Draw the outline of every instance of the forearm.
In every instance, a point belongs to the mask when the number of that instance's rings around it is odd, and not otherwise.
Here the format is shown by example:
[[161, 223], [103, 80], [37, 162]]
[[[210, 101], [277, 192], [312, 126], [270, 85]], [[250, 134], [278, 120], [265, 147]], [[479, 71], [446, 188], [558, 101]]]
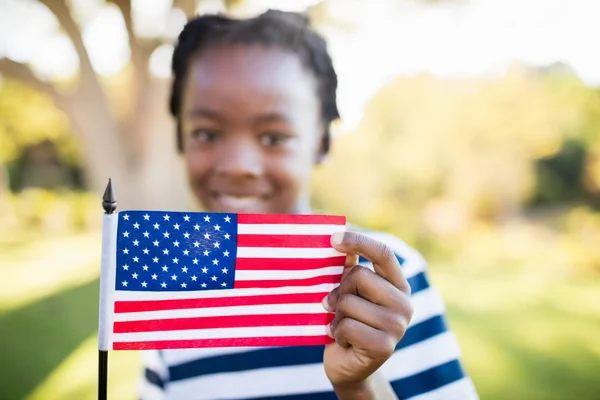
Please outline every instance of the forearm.
[[399, 400], [388, 381], [383, 376], [380, 372], [376, 372], [365, 381], [355, 385], [339, 386], [334, 386], [334, 388], [336, 395], [339, 400]]

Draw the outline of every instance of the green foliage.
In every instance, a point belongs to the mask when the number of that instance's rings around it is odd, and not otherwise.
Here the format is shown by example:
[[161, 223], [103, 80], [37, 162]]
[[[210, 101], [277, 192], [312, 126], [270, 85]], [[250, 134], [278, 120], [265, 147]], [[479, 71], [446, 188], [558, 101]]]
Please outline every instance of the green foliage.
[[583, 185], [586, 151], [582, 142], [569, 140], [564, 142], [559, 152], [552, 156], [538, 160], [536, 161], [537, 177], [536, 195], [531, 202], [540, 204], [582, 200], [585, 193], [585, 189]]
[[[355, 223], [393, 232], [425, 254], [431, 260], [458, 260], [468, 268], [489, 272], [488, 266], [505, 265], [518, 271], [530, 269], [539, 273], [537, 264], [565, 278], [598, 271], [598, 251], [571, 238], [583, 239], [577, 231], [564, 225], [546, 229], [541, 226], [582, 211], [573, 208], [573, 203], [584, 204], [587, 215], [595, 215], [593, 210], [600, 202], [600, 130], [600, 97], [598, 92], [586, 87], [573, 75], [542, 73], [538, 71], [515, 68], [500, 80], [444, 80], [426, 76], [396, 79], [371, 100], [361, 124], [354, 131], [336, 136], [330, 162], [316, 172], [313, 196], [319, 209], [342, 213]], [[588, 224], [586, 234], [596, 237], [600, 231], [600, 224]], [[560, 205], [560, 211], [551, 211]]]
[[37, 92], [21, 84], [6, 79], [0, 87], [0, 162], [5, 164], [18, 159], [27, 147], [47, 141], [53, 142], [56, 146], [63, 161], [72, 165], [77, 165], [81, 163], [81, 158], [78, 145], [73, 135], [67, 116], [52, 104], [52, 100], [47, 96]]
[[[32, 188], [16, 193], [10, 193], [3, 204], [3, 208], [0, 212], [0, 232], [14, 234], [15, 230], [47, 234], [57, 232], [80, 232], [99, 227], [101, 223], [101, 210], [99, 200], [96, 194], [88, 192], [79, 192], [66, 190], [60, 191]], [[5, 238], [1, 234], [0, 239]]]

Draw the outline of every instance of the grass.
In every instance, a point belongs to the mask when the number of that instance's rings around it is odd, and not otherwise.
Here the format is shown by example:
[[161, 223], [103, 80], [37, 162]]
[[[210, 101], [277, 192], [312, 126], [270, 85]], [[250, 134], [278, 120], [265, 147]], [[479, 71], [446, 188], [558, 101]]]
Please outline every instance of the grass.
[[[569, 284], [562, 282], [532, 284], [530, 280], [514, 275], [479, 276], [454, 268], [433, 265], [430, 276], [447, 301], [449, 321], [462, 345], [465, 365], [483, 399], [600, 399], [600, 380], [597, 375], [600, 357], [600, 282]], [[95, 399], [97, 389], [97, 349], [96, 338], [97, 320], [99, 235], [94, 234], [39, 239], [34, 241], [27, 235], [0, 241], [0, 352], [2, 359], [0, 366], [1, 399], [53, 400], [58, 399]], [[134, 352], [112, 352], [109, 357], [109, 398], [134, 399], [139, 371], [138, 355]]]
[[492, 282], [485, 278], [434, 271], [433, 276], [444, 296], [447, 303], [450, 322], [462, 345], [466, 367], [484, 399], [508, 398], [515, 399], [600, 399], [600, 381], [597, 377], [600, 358], [600, 304], [598, 300], [599, 283], [589, 284], [576, 284], [554, 283], [535, 288], [522, 283], [515, 277], [494, 278]]

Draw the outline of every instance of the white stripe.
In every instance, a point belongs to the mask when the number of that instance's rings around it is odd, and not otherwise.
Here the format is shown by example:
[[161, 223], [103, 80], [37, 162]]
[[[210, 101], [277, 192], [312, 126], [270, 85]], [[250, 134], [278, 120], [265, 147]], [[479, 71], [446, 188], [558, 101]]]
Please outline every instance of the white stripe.
[[162, 353], [164, 361], [169, 365], [177, 365], [213, 356], [221, 356], [230, 354], [243, 353], [250, 351], [262, 349], [267, 347], [258, 348], [254, 347], [231, 347], [229, 348], [202, 348], [180, 349], [173, 349]]
[[326, 334], [325, 326], [318, 325], [318, 326], [258, 327], [205, 329], [191, 330], [167, 331], [147, 332], [117, 333], [113, 334], [113, 342], [130, 342], [145, 341], [168, 340], [190, 340], [199, 339], [232, 338], [266, 337], [287, 336], [317, 336]]
[[[314, 364], [265, 368], [240, 372], [212, 374], [170, 383], [170, 390], [174, 398], [184, 398], [191, 393], [197, 395], [196, 400], [243, 398], [290, 395], [310, 392], [331, 391], [331, 384], [325, 375], [322, 362]], [[395, 352], [392, 356], [390, 365], [398, 366], [399, 370], [392, 373], [395, 379], [412, 375], [424, 369], [434, 367], [438, 361], [444, 362], [452, 360], [458, 352], [454, 338], [450, 335], [439, 336]], [[201, 392], [194, 388], [202, 388]]]
[[257, 280], [276, 280], [299, 279], [330, 275], [342, 275], [345, 266], [335, 266], [333, 267], [327, 267], [310, 270], [238, 270], [235, 277], [236, 281]]
[[302, 293], [329, 292], [340, 284], [321, 284], [319, 285], [295, 287], [267, 288], [263, 289], [259, 288], [227, 290], [210, 290], [170, 292], [146, 292], [124, 291], [116, 291], [115, 298], [116, 301], [130, 301], [153, 300], [190, 299], [215, 298], [262, 295], [279, 294]]
[[407, 258], [403, 264], [401, 269], [404, 275], [407, 279], [412, 277], [422, 272], [426, 271], [427, 264], [423, 262], [420, 258]]
[[[212, 374], [170, 383], [170, 392], [174, 398], [183, 399], [191, 393], [195, 394], [195, 400], [213, 400], [275, 396], [281, 396], [311, 392], [332, 391], [331, 383], [324, 373], [323, 364], [315, 364], [269, 368], [264, 368], [240, 372]], [[202, 388], [201, 392], [195, 388]]]
[[440, 294], [435, 288], [431, 287], [415, 294], [411, 299], [414, 311], [413, 316], [408, 326], [412, 326], [438, 315], [445, 313], [445, 306]]
[[137, 312], [127, 313], [116, 313], [114, 317], [114, 322], [148, 320], [182, 318], [193, 318], [215, 316], [254, 315], [295, 314], [317, 314], [326, 312], [319, 301], [318, 303], [300, 304], [281, 304], [263, 305], [243, 306], [225, 307], [203, 308], [174, 310], [154, 311]]
[[379, 369], [390, 381], [404, 378], [456, 359], [461, 356], [459, 345], [454, 334], [448, 331], [393, 353], [391, 357]]
[[142, 365], [150, 369], [155, 372], [160, 376], [163, 381], [168, 379], [168, 371], [161, 359], [157, 350], [147, 350], [145, 351], [141, 351], [141, 361]]
[[410, 400], [479, 400], [479, 397], [471, 379], [466, 377], [459, 380], [434, 390], [410, 398]]
[[332, 248], [280, 248], [258, 247], [237, 247], [237, 258], [295, 258], [304, 259], [323, 258], [339, 256], [343, 256], [345, 255]]
[[139, 387], [139, 396], [136, 398], [140, 398], [142, 400], [165, 400], [165, 395], [162, 389], [155, 385], [150, 383], [143, 377]]
[[290, 235], [331, 235], [336, 232], [345, 231], [345, 225], [309, 224], [238, 224], [238, 235], [245, 234], [252, 234], [271, 235], [275, 234]]

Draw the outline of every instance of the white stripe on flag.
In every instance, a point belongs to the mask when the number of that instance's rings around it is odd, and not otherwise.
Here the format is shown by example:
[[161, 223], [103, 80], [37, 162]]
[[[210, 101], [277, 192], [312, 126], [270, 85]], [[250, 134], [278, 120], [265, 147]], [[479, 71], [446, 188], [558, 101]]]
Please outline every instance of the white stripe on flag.
[[286, 247], [279, 248], [257, 247], [237, 247], [237, 257], [240, 258], [296, 258], [301, 259], [324, 258], [339, 256], [343, 256], [346, 255], [332, 248], [284, 248]]
[[113, 333], [113, 343], [120, 342], [125, 342], [177, 340], [211, 339], [228, 338], [276, 337], [283, 336], [321, 336], [326, 335], [325, 325], [315, 325], [311, 326], [284, 326], [262, 327], [227, 328], [205, 329], [144, 332], [124, 333]]
[[278, 304], [224, 307], [198, 308], [173, 310], [153, 311], [149, 311], [122, 313], [115, 313], [114, 322], [129, 321], [152, 320], [183, 318], [191, 318], [215, 316], [263, 315], [286, 314], [318, 314], [326, 312], [320, 302], [318, 303], [288, 304]]
[[340, 284], [319, 284], [321, 285], [292, 287], [270, 288], [234, 289], [189, 291], [167, 292], [147, 292], [125, 291], [118, 290], [115, 294], [115, 301], [121, 301], [159, 300], [166, 300], [215, 298], [265, 295], [276, 294], [311, 293], [329, 292]]
[[327, 225], [305, 224], [238, 224], [238, 235], [248, 234], [267, 235], [277, 234], [278, 235], [331, 235], [336, 232], [345, 231], [345, 226], [339, 225]]
[[309, 270], [238, 270], [235, 275], [236, 281], [274, 280], [300, 279], [331, 275], [342, 275], [344, 267], [342, 266], [337, 266], [335, 267], [328, 267]]

